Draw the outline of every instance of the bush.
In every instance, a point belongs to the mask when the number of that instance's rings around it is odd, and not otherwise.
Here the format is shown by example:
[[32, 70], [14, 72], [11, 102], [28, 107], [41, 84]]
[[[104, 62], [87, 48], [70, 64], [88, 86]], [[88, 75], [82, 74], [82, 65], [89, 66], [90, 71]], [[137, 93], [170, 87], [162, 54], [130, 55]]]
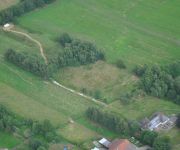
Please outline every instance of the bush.
[[143, 76], [147, 68], [147, 65], [143, 65], [145, 66], [137, 66], [133, 69], [133, 73], [137, 76], [139, 77]]
[[61, 44], [64, 48], [67, 43], [71, 43], [72, 42], [72, 38], [68, 35], [70, 34], [64, 33], [63, 33], [58, 40], [60, 44]]
[[126, 67], [126, 66], [123, 61], [119, 59], [118, 61], [117, 59], [116, 66], [121, 69], [125, 69]]
[[98, 90], [97, 89], [94, 93], [94, 98], [96, 99], [100, 99], [101, 97], [101, 92]]

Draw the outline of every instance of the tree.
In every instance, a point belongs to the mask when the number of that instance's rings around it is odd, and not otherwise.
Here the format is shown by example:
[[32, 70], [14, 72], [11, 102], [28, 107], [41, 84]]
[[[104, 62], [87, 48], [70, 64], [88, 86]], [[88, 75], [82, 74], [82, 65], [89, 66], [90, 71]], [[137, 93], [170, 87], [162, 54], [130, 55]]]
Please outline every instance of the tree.
[[116, 63], [116, 66], [121, 69], [125, 69], [126, 67], [126, 66], [122, 60], [120, 59], [118, 59]]
[[67, 43], [71, 43], [72, 42], [72, 38], [68, 35], [70, 34], [64, 33], [60, 36], [60, 37], [58, 41], [59, 41], [62, 46], [63, 46], [64, 48]]
[[29, 142], [29, 146], [32, 150], [36, 150], [40, 147], [44, 145], [43, 144], [41, 140], [37, 139], [31, 139]]
[[155, 143], [154, 141], [153, 148], [156, 150], [171, 150], [171, 148], [170, 139], [167, 137], [158, 137], [157, 139], [156, 137]]
[[141, 141], [145, 144], [152, 146], [154, 142], [158, 135], [157, 133], [153, 131], [150, 131], [146, 130], [148, 131], [143, 131], [141, 135]]

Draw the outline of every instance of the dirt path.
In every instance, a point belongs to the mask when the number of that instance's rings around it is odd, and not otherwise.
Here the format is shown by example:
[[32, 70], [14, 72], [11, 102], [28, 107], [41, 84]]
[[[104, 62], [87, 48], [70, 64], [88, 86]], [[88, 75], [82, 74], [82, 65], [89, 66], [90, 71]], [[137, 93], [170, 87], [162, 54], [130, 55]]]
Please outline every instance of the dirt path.
[[43, 47], [41, 43], [37, 40], [33, 38], [29, 35], [26, 33], [25, 33], [18, 31], [14, 30], [11, 28], [7, 29], [3, 28], [4, 31], [6, 31], [14, 33], [19, 34], [24, 36], [33, 42], [37, 44], [40, 50], [41, 55], [43, 58], [46, 64], [48, 64], [48, 61], [46, 56], [45, 56]]
[[63, 85], [52, 79], [52, 83], [55, 84], [55, 85], [60, 87], [68, 91], [70, 91], [70, 92], [85, 98], [90, 100], [94, 102], [103, 106], [108, 106], [108, 105], [100, 100], [95, 99], [89, 96], [85, 95], [82, 93], [76, 91], [64, 86], [65, 85]]

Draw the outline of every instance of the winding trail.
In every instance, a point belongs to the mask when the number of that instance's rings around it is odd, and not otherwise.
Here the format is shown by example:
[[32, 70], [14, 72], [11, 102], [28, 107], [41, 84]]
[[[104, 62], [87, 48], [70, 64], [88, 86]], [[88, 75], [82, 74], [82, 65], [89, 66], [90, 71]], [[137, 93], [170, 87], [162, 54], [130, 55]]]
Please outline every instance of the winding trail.
[[96, 103], [106, 107], [107, 105], [108, 107], [108, 105], [100, 100], [98, 100], [89, 96], [86, 95], [82, 93], [78, 92], [63, 85], [52, 79], [51, 79], [53, 84], [55, 84], [55, 85], [60, 87], [68, 91], [70, 91], [70, 92], [85, 98], [90, 100]]
[[5, 31], [6, 31], [14, 33], [19, 34], [24, 36], [33, 42], [37, 44], [40, 50], [41, 55], [43, 58], [46, 64], [48, 64], [48, 61], [46, 55], [44, 54], [44, 50], [42, 44], [37, 40], [31, 37], [31, 36], [26, 33], [14, 30], [11, 28], [8, 29], [4, 28], [2, 29]]
[[[52, 83], [57, 86], [62, 88], [74, 94], [78, 95], [94, 102], [100, 105], [105, 107], [108, 106], [108, 105], [100, 100], [94, 99], [96, 98], [91, 97], [79, 92], [69, 88], [59, 83], [53, 79], [51, 79]], [[26, 33], [18, 31], [12, 29], [13, 27], [13, 26], [9, 28], [3, 28], [4, 31], [10, 32], [22, 35], [24, 36], [38, 45], [40, 50], [41, 55], [43, 58], [46, 64], [48, 64], [48, 61], [46, 56], [44, 52], [42, 44], [37, 40], [33, 38], [29, 35]]]

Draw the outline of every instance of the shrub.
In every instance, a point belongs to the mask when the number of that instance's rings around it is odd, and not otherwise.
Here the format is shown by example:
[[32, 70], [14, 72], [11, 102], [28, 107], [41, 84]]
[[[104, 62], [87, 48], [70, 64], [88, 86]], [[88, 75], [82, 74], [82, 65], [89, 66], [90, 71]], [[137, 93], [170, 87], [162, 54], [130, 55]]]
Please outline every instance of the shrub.
[[125, 69], [126, 67], [126, 66], [123, 61], [119, 59], [118, 61], [117, 59], [116, 66], [121, 69]]

